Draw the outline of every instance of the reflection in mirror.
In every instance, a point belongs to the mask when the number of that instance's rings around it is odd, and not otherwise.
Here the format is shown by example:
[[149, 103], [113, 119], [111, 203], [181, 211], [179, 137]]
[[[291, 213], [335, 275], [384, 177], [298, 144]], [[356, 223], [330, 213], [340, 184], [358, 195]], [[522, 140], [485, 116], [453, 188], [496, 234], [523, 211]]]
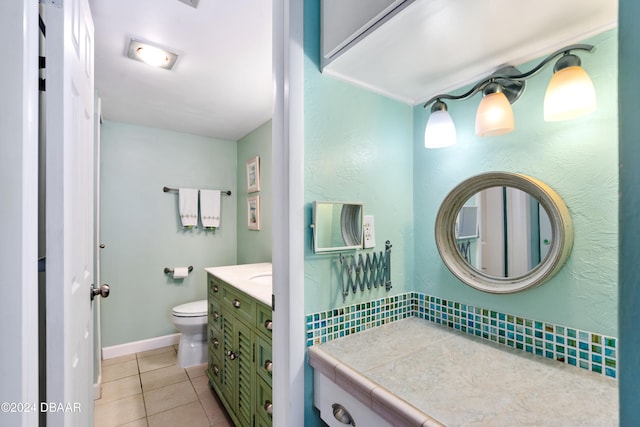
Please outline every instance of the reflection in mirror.
[[331, 252], [335, 252], [360, 248], [362, 247], [362, 233], [363, 207], [361, 203], [326, 202], [315, 201], [313, 204], [313, 221], [312, 225], [313, 231], [314, 253]]
[[467, 263], [474, 268], [490, 276], [510, 278], [523, 276], [540, 264], [547, 256], [552, 236], [551, 226], [548, 214], [536, 199], [529, 194], [516, 188], [502, 186], [488, 188], [473, 195], [459, 211], [455, 229], [458, 251]]

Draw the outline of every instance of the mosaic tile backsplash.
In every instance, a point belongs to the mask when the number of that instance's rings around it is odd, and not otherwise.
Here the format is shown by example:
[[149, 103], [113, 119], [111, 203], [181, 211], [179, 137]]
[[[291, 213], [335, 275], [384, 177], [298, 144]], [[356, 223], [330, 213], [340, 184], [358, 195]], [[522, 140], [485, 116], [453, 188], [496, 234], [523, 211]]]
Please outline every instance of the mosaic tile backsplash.
[[544, 357], [592, 371], [613, 378], [617, 378], [617, 339], [612, 337], [486, 309], [415, 292], [402, 294], [306, 315], [307, 346], [325, 342], [359, 332], [401, 319], [414, 316], [453, 328], [457, 330]]

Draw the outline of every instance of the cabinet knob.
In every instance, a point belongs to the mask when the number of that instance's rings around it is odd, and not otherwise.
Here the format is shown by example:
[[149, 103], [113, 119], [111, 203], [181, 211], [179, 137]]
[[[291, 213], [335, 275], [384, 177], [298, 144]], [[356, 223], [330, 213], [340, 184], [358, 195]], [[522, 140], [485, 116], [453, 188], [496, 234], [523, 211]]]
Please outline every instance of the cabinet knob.
[[215, 375], [219, 375], [220, 370], [217, 365], [213, 365], [213, 371]]
[[266, 371], [271, 373], [272, 371], [273, 366], [273, 362], [270, 360], [266, 360], [264, 364], [264, 368]]
[[214, 320], [218, 320], [220, 316], [218, 312], [216, 311], [215, 310], [212, 314], [212, 316]]
[[214, 285], [213, 288], [212, 287], [214, 293], [216, 293], [220, 290], [219, 289], [217, 285]]
[[214, 338], [212, 341], [213, 346], [216, 348], [220, 347], [219, 346], [219, 342], [218, 339]]
[[267, 330], [271, 331], [272, 329], [272, 325], [273, 323], [271, 319], [269, 319], [264, 322], [264, 326]]
[[233, 307], [237, 309], [238, 308], [240, 308], [241, 304], [239, 300], [235, 299], [234, 299], [232, 303]]
[[229, 359], [231, 360], [235, 360], [237, 358], [237, 354], [230, 350], [228, 350], [226, 354]]
[[263, 407], [264, 407], [265, 412], [270, 415], [272, 415], [273, 411], [273, 405], [271, 401], [267, 400], [266, 400]]

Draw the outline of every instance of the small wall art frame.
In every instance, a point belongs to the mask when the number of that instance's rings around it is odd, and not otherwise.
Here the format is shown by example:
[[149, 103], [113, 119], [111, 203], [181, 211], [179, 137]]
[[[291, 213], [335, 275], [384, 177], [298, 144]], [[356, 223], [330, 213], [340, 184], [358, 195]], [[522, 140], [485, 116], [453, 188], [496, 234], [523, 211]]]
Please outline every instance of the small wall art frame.
[[259, 155], [246, 162], [247, 193], [251, 193], [260, 191], [260, 178], [259, 159]]
[[247, 196], [247, 225], [249, 230], [260, 230], [260, 195], [256, 195], [252, 196]]

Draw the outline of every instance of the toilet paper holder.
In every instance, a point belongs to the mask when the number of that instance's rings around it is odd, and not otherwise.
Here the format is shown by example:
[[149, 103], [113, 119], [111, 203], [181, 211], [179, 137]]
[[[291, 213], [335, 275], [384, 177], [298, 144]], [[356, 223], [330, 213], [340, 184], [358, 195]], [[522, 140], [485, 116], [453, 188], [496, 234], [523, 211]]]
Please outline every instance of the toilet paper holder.
[[[164, 274], [172, 274], [174, 273], [174, 269], [172, 268], [165, 267], [164, 270]], [[193, 270], [193, 266], [189, 266], [188, 268], [188, 272], [191, 273]]]

